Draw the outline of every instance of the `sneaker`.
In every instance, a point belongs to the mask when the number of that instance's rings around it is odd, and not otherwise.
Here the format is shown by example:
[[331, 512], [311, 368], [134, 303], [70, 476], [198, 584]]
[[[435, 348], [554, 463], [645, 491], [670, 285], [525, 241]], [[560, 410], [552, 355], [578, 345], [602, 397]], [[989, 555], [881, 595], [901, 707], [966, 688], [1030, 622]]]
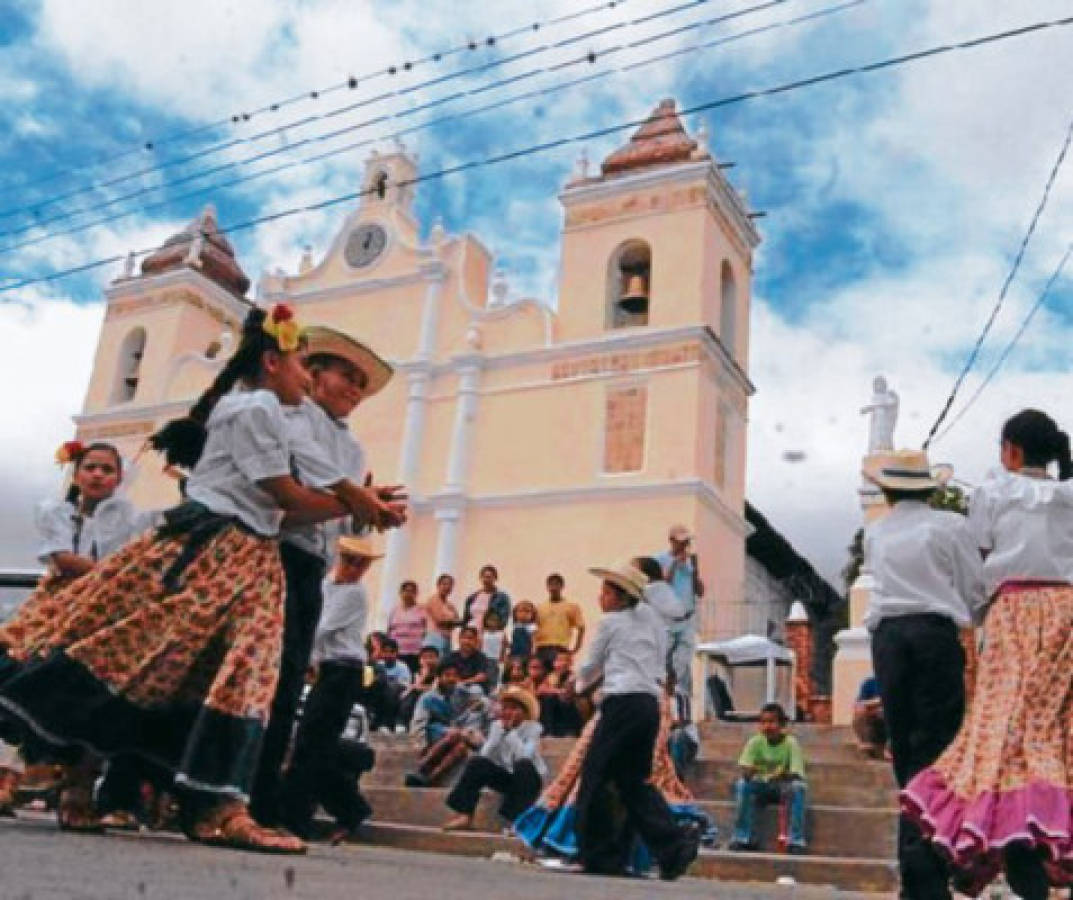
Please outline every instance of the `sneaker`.
[[700, 843], [698, 831], [694, 828], [689, 828], [684, 833], [675, 850], [666, 858], [660, 861], [660, 880], [673, 881], [685, 874], [698, 855]]

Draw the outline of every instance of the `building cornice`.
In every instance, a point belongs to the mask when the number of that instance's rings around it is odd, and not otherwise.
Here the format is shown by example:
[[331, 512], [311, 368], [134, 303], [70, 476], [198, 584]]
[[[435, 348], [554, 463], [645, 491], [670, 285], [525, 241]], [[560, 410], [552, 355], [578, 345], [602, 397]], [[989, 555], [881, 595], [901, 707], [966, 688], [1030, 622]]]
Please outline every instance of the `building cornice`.
[[576, 487], [468, 495], [453, 490], [421, 497], [411, 497], [413, 512], [438, 514], [441, 509], [456, 511], [463, 507], [495, 509], [522, 506], [541, 506], [605, 500], [628, 500], [678, 496], [694, 496], [719, 515], [742, 538], [748, 537], [753, 529], [740, 512], [733, 510], [711, 484], [701, 479], [694, 478], [659, 482], [640, 482], [588, 485]]
[[241, 323], [250, 309], [254, 305], [252, 301], [238, 297], [227, 291], [195, 269], [187, 267], [158, 274], [116, 279], [104, 291], [108, 305], [148, 298], [148, 295], [172, 288], [193, 288], [215, 305], [225, 317]]
[[134, 425], [149, 420], [158, 421], [163, 418], [171, 418], [189, 409], [190, 400], [180, 400], [147, 405], [123, 404], [114, 406], [100, 412], [76, 414], [73, 419], [78, 428], [118, 424], [127, 424]]
[[357, 294], [366, 294], [417, 283], [444, 279], [439, 268], [422, 264], [417, 270], [400, 275], [388, 277], [361, 279], [338, 285], [294, 292], [286, 289], [278, 290], [265, 290], [261, 298], [266, 301], [284, 300], [289, 303], [300, 305], [306, 303], [330, 301], [347, 298]]

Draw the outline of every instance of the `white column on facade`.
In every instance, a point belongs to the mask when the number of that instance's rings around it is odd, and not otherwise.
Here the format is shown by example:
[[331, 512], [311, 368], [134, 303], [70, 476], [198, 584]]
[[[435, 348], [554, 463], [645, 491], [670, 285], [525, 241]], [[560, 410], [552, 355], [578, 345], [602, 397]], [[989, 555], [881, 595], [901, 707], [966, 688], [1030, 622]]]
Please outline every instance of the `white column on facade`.
[[454, 421], [444, 489], [437, 503], [436, 518], [439, 523], [435, 573], [456, 574], [458, 545], [470, 458], [473, 426], [477, 415], [478, 392], [482, 360], [478, 355], [472, 355], [455, 359], [459, 378]]
[[[407, 368], [408, 394], [397, 479], [412, 493], [417, 482], [420, 453], [424, 438], [428, 391], [430, 379], [430, 365], [435, 356], [443, 285], [447, 272], [442, 262], [433, 260], [422, 265], [421, 270], [427, 281], [416, 359], [417, 363]], [[404, 570], [408, 562], [410, 543], [410, 529], [405, 527], [391, 531], [387, 540], [380, 584], [379, 618], [384, 626], [397, 599], [397, 587], [402, 578], [413, 577], [413, 573]]]

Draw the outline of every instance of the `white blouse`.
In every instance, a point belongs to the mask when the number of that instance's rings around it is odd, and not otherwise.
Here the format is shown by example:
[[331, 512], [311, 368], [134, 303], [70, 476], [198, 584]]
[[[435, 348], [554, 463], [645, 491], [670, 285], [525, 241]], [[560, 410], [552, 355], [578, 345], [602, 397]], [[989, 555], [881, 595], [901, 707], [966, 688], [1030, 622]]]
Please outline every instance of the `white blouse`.
[[600, 620], [589, 648], [587, 659], [580, 668], [577, 681], [587, 689], [599, 675], [603, 676], [603, 696], [637, 693], [645, 693], [660, 697], [666, 673], [667, 631], [662, 618], [648, 603], [640, 602], [634, 607], [607, 613]]
[[[285, 409], [289, 442], [298, 480], [307, 487], [325, 489], [345, 479], [360, 485], [365, 476], [366, 466], [364, 449], [354, 437], [346, 423], [332, 418], [317, 404], [307, 398], [299, 406]], [[284, 529], [280, 538], [305, 551], [323, 558], [329, 558], [329, 540], [340, 531], [332, 523]]]
[[123, 497], [114, 496], [98, 503], [92, 515], [81, 515], [76, 504], [63, 500], [46, 500], [38, 505], [35, 515], [35, 522], [41, 537], [38, 559], [48, 565], [52, 553], [71, 552], [97, 560], [112, 554], [135, 536], [153, 526], [158, 515], [154, 512], [139, 512], [129, 500]]
[[983, 566], [988, 596], [992, 595], [1005, 580], [1043, 580], [1073, 583], [1073, 482], [1032, 477], [1003, 470], [993, 473], [970, 497], [969, 523], [978, 546], [988, 553]]
[[217, 514], [235, 516], [258, 534], [271, 537], [278, 533], [283, 513], [270, 495], [257, 485], [257, 481], [291, 474], [288, 433], [282, 405], [272, 392], [261, 389], [253, 391], [236, 391], [224, 397], [217, 403], [207, 423], [208, 436], [203, 453], [187, 484], [187, 497], [203, 504]]
[[907, 500], [897, 503], [890, 513], [867, 527], [864, 538], [865, 565], [870, 569], [875, 582], [863, 624], [872, 632], [885, 619], [917, 614], [935, 614], [945, 616], [963, 628], [980, 621], [984, 611], [984, 602], [981, 559], [964, 516], [957, 513], [933, 510], [924, 502]]

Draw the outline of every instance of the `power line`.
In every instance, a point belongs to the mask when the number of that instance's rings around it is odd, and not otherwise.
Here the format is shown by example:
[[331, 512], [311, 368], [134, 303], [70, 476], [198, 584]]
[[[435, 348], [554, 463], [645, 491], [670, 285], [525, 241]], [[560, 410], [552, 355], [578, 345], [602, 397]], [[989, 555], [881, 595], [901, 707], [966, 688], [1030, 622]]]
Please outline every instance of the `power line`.
[[[463, 120], [482, 113], [498, 110], [528, 100], [547, 97], [575, 87], [666, 60], [670, 57], [697, 52], [782, 28], [800, 25], [862, 5], [871, 0], [848, 0], [813, 12], [654, 56], [562, 83], [534, 90], [423, 122], [394, 132], [384, 133], [323, 152], [201, 187], [129, 210], [116, 212], [8, 245], [3, 250], [9, 252], [46, 242], [52, 239], [77, 233], [139, 213], [171, 206], [184, 200], [315, 163], [367, 146], [404, 137], [434, 127]], [[128, 199], [231, 168], [249, 161], [237, 161], [176, 180], [167, 185], [150, 187], [99, 205], [94, 209], [103, 209], [113, 205], [120, 199]], [[391, 116], [380, 116], [327, 135], [309, 139], [306, 143], [314, 143], [339, 136], [343, 132], [352, 132], [386, 120], [407, 118], [418, 110], [406, 110]], [[694, 24], [713, 25], [786, 0], [771, 0], [758, 6]], [[451, 99], [458, 99], [484, 92], [487, 86], [459, 93], [419, 108], [423, 110]], [[292, 145], [251, 158], [256, 161], [302, 145]], [[591, 61], [584, 57], [572, 61], [571, 65], [586, 64]], [[15, 234], [30, 229], [19, 229], [0, 236]], [[600, 56], [611, 55], [614, 48]]]
[[[0, 232], [0, 238], [13, 237], [81, 214], [99, 211], [145, 195], [293, 151], [312, 144], [321, 143], [385, 121], [405, 118], [457, 99], [478, 94], [544, 74], [591, 63], [620, 51], [678, 34], [686, 30], [709, 26], [781, 5], [790, 0], [766, 0], [754, 6], [674, 29], [633, 42], [586, 54], [555, 65], [536, 68], [519, 75], [509, 76], [487, 85], [458, 91], [400, 112], [381, 114], [335, 130], [311, 136], [237, 160], [228, 161], [175, 178], [162, 184], [144, 186], [110, 199], [45, 216], [40, 215], [41, 208], [97, 190], [110, 187], [181, 165], [230, 149], [280, 135], [283, 131], [302, 127], [390, 99], [403, 97], [415, 91], [545, 53], [597, 34], [653, 21], [711, 1], [691, 0], [686, 3], [655, 12], [640, 19], [623, 21], [552, 44], [548, 44], [395, 91], [391, 91], [315, 115], [285, 123], [263, 132], [210, 147], [184, 157], [177, 158], [33, 203], [0, 211], [0, 219], [33, 211], [34, 221]], [[7, 249], [25, 246], [25, 242]]]
[[[775, 96], [857, 75], [876, 72], [960, 51], [984, 46], [1050, 29], [1073, 24], [1072, 17], [1044, 21], [955, 43], [941, 45], [863, 65], [839, 69], [767, 88], [762, 88], [705, 102], [680, 111], [679, 116], [689, 116], [763, 97]], [[594, 140], [643, 125], [647, 118], [625, 122], [480, 159], [472, 160], [399, 182], [397, 186], [406, 187], [485, 167], [542, 153], [571, 144]], [[318, 211], [368, 196], [376, 188], [368, 188], [332, 197], [322, 201], [267, 214], [219, 229], [220, 233], [230, 234], [304, 213]], [[138, 258], [158, 250], [156, 246], [124, 255], [115, 255], [45, 275], [26, 278], [0, 287], [0, 294], [51, 281], [115, 263], [125, 258]]]
[[1005, 300], [1009, 289], [1019, 269], [1029, 242], [1036, 229], [1039, 220], [1047, 204], [1051, 190], [1064, 161], [1073, 136], [1073, 120], [1071, 120], [1060, 149], [1046, 182], [1043, 193], [1020, 245], [1010, 270], [1002, 286], [997, 300], [962, 369], [955, 380], [954, 384], [938, 416], [932, 425], [922, 446], [927, 450], [936, 433], [948, 414], [964, 380], [973, 366]]
[[[606, 1], [574, 12], [516, 27], [503, 33], [490, 35], [480, 40], [469, 39], [466, 43], [434, 52], [423, 57], [398, 63], [358, 76], [349, 76], [346, 81], [307, 91], [275, 101], [249, 111], [240, 111], [219, 119], [143, 142], [139, 146], [59, 170], [18, 185], [23, 188], [55, 180], [59, 178], [134, 155], [157, 150], [161, 145], [187, 139], [228, 125], [249, 122], [256, 116], [277, 112], [287, 107], [309, 100], [315, 100], [344, 89], [355, 89], [358, 85], [387, 76], [396, 76], [400, 71], [407, 72], [429, 63], [438, 63], [457, 54], [497, 45], [501, 42], [521, 35], [539, 32], [542, 28], [556, 26], [623, 5], [629, 0], [604, 0]], [[706, 0], [693, 0], [682, 5], [691, 6]]]
[[1073, 252], [1073, 242], [1067, 247], [1056, 268], [1048, 280], [1036, 301], [1027, 313], [1018, 330], [1006, 346], [987, 375], [969, 399], [935, 440], [941, 440], [950, 432], [973, 405], [999, 371], [1028, 328], [1037, 313], [1046, 301], [1052, 289], [1061, 276]]

